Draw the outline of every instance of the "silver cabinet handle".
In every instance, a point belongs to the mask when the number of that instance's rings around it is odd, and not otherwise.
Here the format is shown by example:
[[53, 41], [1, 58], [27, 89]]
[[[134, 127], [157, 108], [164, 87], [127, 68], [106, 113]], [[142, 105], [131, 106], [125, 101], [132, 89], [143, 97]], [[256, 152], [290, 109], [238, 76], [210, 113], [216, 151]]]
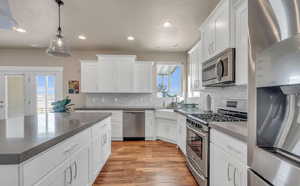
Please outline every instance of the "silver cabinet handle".
[[227, 166], [227, 179], [229, 183], [232, 179], [230, 177], [230, 169], [231, 165], [228, 161]]
[[[73, 184], [72, 183], [72, 169], [70, 165], [64, 172], [65, 172], [65, 183], [67, 183], [69, 185]], [[70, 177], [68, 183], [67, 180], [67, 171], [71, 172], [70, 173]]]
[[236, 175], [237, 169], [235, 167], [234, 172], [234, 176], [233, 180], [234, 182], [234, 186], [236, 186]]
[[75, 160], [74, 163], [73, 163], [75, 168], [74, 181], [77, 177], [77, 173], [78, 171], [77, 166], [77, 162]]

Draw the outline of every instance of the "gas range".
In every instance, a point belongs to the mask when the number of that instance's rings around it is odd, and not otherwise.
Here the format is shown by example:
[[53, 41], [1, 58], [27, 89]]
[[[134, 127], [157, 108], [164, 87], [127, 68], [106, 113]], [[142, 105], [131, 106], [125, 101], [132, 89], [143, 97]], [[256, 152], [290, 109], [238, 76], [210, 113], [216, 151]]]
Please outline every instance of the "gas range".
[[[208, 174], [209, 162], [209, 124], [217, 122], [220, 123], [224, 122], [224, 125], [229, 122], [231, 123], [234, 122], [247, 121], [247, 113], [241, 111], [246, 109], [246, 104], [243, 104], [243, 101], [233, 100], [225, 100], [224, 107], [218, 109], [216, 113], [210, 112], [205, 112], [198, 114], [191, 114], [187, 116], [186, 125], [187, 123], [187, 143], [186, 147], [187, 155], [187, 165], [191, 172], [200, 186], [208, 186], [209, 178]], [[242, 107], [238, 107], [241, 105]]]

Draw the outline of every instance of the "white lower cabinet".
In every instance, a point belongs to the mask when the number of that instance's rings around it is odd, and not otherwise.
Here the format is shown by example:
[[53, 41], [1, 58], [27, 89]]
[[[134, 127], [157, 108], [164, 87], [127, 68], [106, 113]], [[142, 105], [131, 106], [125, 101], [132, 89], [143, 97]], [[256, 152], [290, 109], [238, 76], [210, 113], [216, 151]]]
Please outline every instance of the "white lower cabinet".
[[111, 132], [110, 137], [112, 141], [123, 141], [123, 111], [121, 110], [78, 110], [75, 112], [91, 112], [108, 113], [112, 113], [111, 120]]
[[187, 131], [186, 126], [186, 116], [180, 114], [176, 114], [178, 115], [177, 118], [177, 144], [178, 146], [182, 152], [182, 153], [186, 155], [186, 129]]
[[1, 165], [0, 170], [1, 174], [5, 170], [9, 171], [10, 176], [17, 180], [13, 182], [2, 178], [5, 174], [0, 175], [0, 179], [10, 186], [88, 186], [92, 185], [98, 175], [111, 154], [111, 117], [99, 122], [91, 127], [57, 144], [46, 151], [41, 153], [19, 165], [12, 166], [10, 165]]
[[157, 139], [158, 139], [172, 143], [176, 144], [177, 142], [177, 113], [169, 111], [163, 111], [159, 110], [155, 112], [156, 127], [156, 131]]
[[90, 150], [89, 146], [87, 146], [75, 153], [74, 154], [71, 158], [70, 164], [72, 174], [71, 185], [74, 186], [88, 186], [89, 184], [89, 156]]
[[109, 156], [111, 153], [111, 139], [110, 135], [111, 129], [110, 124], [110, 120], [105, 120], [103, 125], [95, 126], [92, 129], [92, 150], [91, 154], [90, 169], [91, 174], [90, 177], [91, 182], [93, 182], [96, 178], [102, 169]]
[[155, 120], [154, 111], [150, 110], [146, 110], [145, 113], [145, 140], [156, 140], [155, 125]]
[[212, 136], [211, 134], [210, 153], [210, 186], [247, 186], [247, 166], [244, 160], [247, 152], [246, 149], [246, 144], [240, 141], [215, 130], [211, 130]]
[[33, 185], [36, 186], [66, 186], [71, 185], [71, 178], [72, 180], [71, 174], [71, 170], [69, 166], [69, 161], [62, 164], [55, 169], [46, 176], [36, 184]]

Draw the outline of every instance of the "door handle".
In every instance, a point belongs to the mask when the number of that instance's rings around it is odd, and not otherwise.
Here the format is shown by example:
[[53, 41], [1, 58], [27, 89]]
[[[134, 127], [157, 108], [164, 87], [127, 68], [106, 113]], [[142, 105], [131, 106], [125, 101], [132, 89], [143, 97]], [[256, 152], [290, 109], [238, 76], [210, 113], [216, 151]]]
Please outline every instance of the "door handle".
[[234, 172], [234, 176], [233, 180], [234, 182], [234, 186], [236, 186], [236, 175], [237, 169], [235, 167]]
[[231, 182], [232, 178], [230, 176], [230, 171], [231, 165], [228, 161], [227, 166], [227, 181], [230, 182]]
[[[70, 165], [64, 172], [65, 172], [65, 183], [69, 185], [71, 185], [73, 180], [72, 175], [72, 169]], [[67, 171], [69, 171], [70, 175], [69, 181], [67, 183]]]
[[78, 170], [77, 166], [77, 162], [75, 160], [73, 164], [75, 168], [74, 181], [77, 177]]

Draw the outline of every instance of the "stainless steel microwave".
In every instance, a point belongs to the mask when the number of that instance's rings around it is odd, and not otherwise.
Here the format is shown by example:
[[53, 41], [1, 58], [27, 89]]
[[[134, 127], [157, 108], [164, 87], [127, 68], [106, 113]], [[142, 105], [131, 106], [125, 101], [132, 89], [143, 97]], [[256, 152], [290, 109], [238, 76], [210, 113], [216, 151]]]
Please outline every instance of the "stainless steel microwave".
[[207, 87], [212, 86], [221, 86], [233, 84], [235, 81], [235, 49], [233, 48], [229, 48], [224, 51], [216, 56], [210, 59], [202, 64], [202, 82], [203, 86]]

